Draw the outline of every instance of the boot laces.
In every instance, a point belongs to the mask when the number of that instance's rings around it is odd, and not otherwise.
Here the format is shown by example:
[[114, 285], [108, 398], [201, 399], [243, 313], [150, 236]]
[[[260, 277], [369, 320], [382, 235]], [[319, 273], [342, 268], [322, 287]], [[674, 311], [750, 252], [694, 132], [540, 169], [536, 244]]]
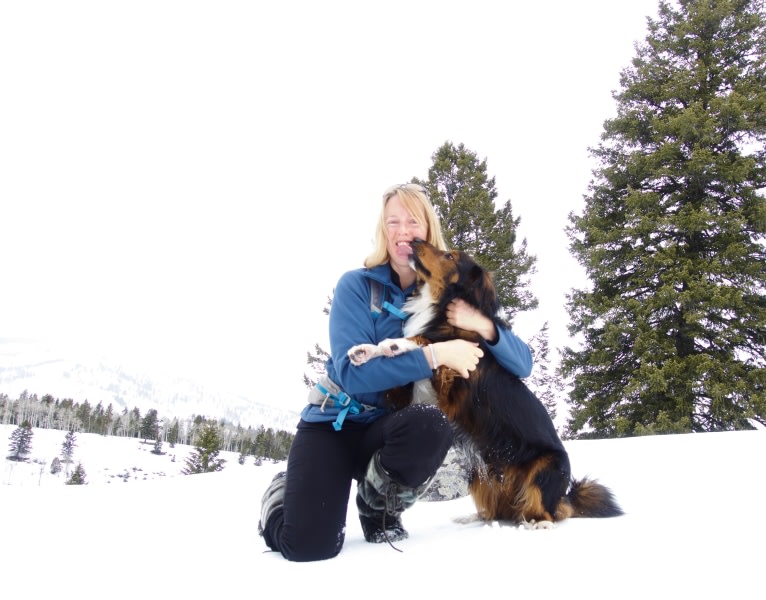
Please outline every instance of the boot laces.
[[394, 516], [395, 512], [397, 495], [393, 485], [387, 487], [388, 488], [384, 497], [385, 504], [383, 512], [381, 525], [385, 540], [393, 549], [399, 552], [403, 551], [396, 547], [390, 539], [386, 525], [386, 518], [392, 508], [395, 509], [390, 513]]

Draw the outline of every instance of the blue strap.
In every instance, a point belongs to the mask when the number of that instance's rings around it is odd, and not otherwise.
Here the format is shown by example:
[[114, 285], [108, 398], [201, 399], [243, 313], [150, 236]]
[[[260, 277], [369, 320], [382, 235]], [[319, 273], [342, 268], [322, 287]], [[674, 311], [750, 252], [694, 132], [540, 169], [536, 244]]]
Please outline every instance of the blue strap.
[[385, 301], [382, 306], [383, 308], [387, 310], [392, 314], [402, 320], [408, 320], [409, 315], [403, 311], [387, 301]]
[[387, 286], [385, 286], [380, 282], [374, 279], [370, 279], [371, 293], [371, 312], [373, 319], [377, 319], [379, 315], [384, 309], [393, 315], [404, 321], [409, 317], [409, 315], [389, 302], [384, 300], [386, 293]]
[[[363, 411], [364, 407], [357, 401], [341, 390], [339, 394], [333, 394], [317, 382], [316, 386], [325, 396], [325, 402], [329, 399], [333, 399], [338, 405], [343, 407], [333, 423], [333, 427], [337, 432], [341, 429], [344, 421], [348, 413], [354, 414], [358, 414]], [[321, 407], [324, 408], [324, 402]]]

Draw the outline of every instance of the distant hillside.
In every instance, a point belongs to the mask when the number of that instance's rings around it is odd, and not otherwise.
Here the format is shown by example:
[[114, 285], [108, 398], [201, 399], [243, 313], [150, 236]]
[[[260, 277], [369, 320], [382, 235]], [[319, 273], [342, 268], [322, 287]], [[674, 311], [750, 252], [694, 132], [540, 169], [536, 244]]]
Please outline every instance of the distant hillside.
[[161, 417], [185, 418], [192, 415], [197, 415], [226, 420], [234, 424], [256, 427], [260, 425], [286, 431], [294, 431], [299, 417], [297, 412], [262, 404], [242, 395], [223, 392], [188, 379], [164, 375], [148, 374], [94, 353], [77, 355], [52, 345], [34, 341], [0, 338], [0, 392], [14, 399], [25, 390], [40, 397], [47, 394], [59, 399], [70, 399], [80, 403], [86, 400], [93, 405], [101, 402], [105, 408], [111, 403], [115, 412], [121, 412], [123, 408], [138, 408], [142, 414], [154, 407]]

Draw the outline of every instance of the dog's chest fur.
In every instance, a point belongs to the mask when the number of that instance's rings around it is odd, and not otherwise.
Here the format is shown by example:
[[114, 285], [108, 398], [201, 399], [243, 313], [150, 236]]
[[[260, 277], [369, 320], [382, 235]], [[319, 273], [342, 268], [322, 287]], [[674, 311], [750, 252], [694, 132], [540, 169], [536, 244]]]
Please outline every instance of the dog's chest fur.
[[417, 295], [408, 300], [403, 307], [403, 311], [411, 315], [405, 323], [403, 329], [403, 333], [406, 337], [410, 337], [418, 335], [425, 331], [427, 327], [435, 316], [436, 308], [431, 297], [429, 283], [425, 283], [422, 287]]
[[[427, 283], [422, 286], [418, 295], [413, 297], [405, 303], [402, 310], [411, 315], [405, 323], [402, 331], [406, 337], [412, 337], [421, 334], [433, 319], [436, 313], [436, 308], [431, 298], [429, 285]], [[437, 404], [436, 392], [429, 378], [414, 382], [412, 393], [412, 403], [417, 404]]]

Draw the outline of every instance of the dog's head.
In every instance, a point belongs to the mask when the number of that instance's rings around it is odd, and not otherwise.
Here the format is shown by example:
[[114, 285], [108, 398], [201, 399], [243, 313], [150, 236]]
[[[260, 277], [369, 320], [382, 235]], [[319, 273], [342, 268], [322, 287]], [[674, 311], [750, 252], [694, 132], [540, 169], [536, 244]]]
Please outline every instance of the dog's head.
[[415, 239], [411, 244], [410, 266], [415, 270], [420, 281], [428, 283], [429, 292], [435, 305], [446, 306], [452, 299], [461, 298], [478, 308], [487, 316], [494, 317], [500, 308], [490, 273], [481, 267], [470, 255], [458, 250], [449, 250], [443, 251], [420, 239]]

